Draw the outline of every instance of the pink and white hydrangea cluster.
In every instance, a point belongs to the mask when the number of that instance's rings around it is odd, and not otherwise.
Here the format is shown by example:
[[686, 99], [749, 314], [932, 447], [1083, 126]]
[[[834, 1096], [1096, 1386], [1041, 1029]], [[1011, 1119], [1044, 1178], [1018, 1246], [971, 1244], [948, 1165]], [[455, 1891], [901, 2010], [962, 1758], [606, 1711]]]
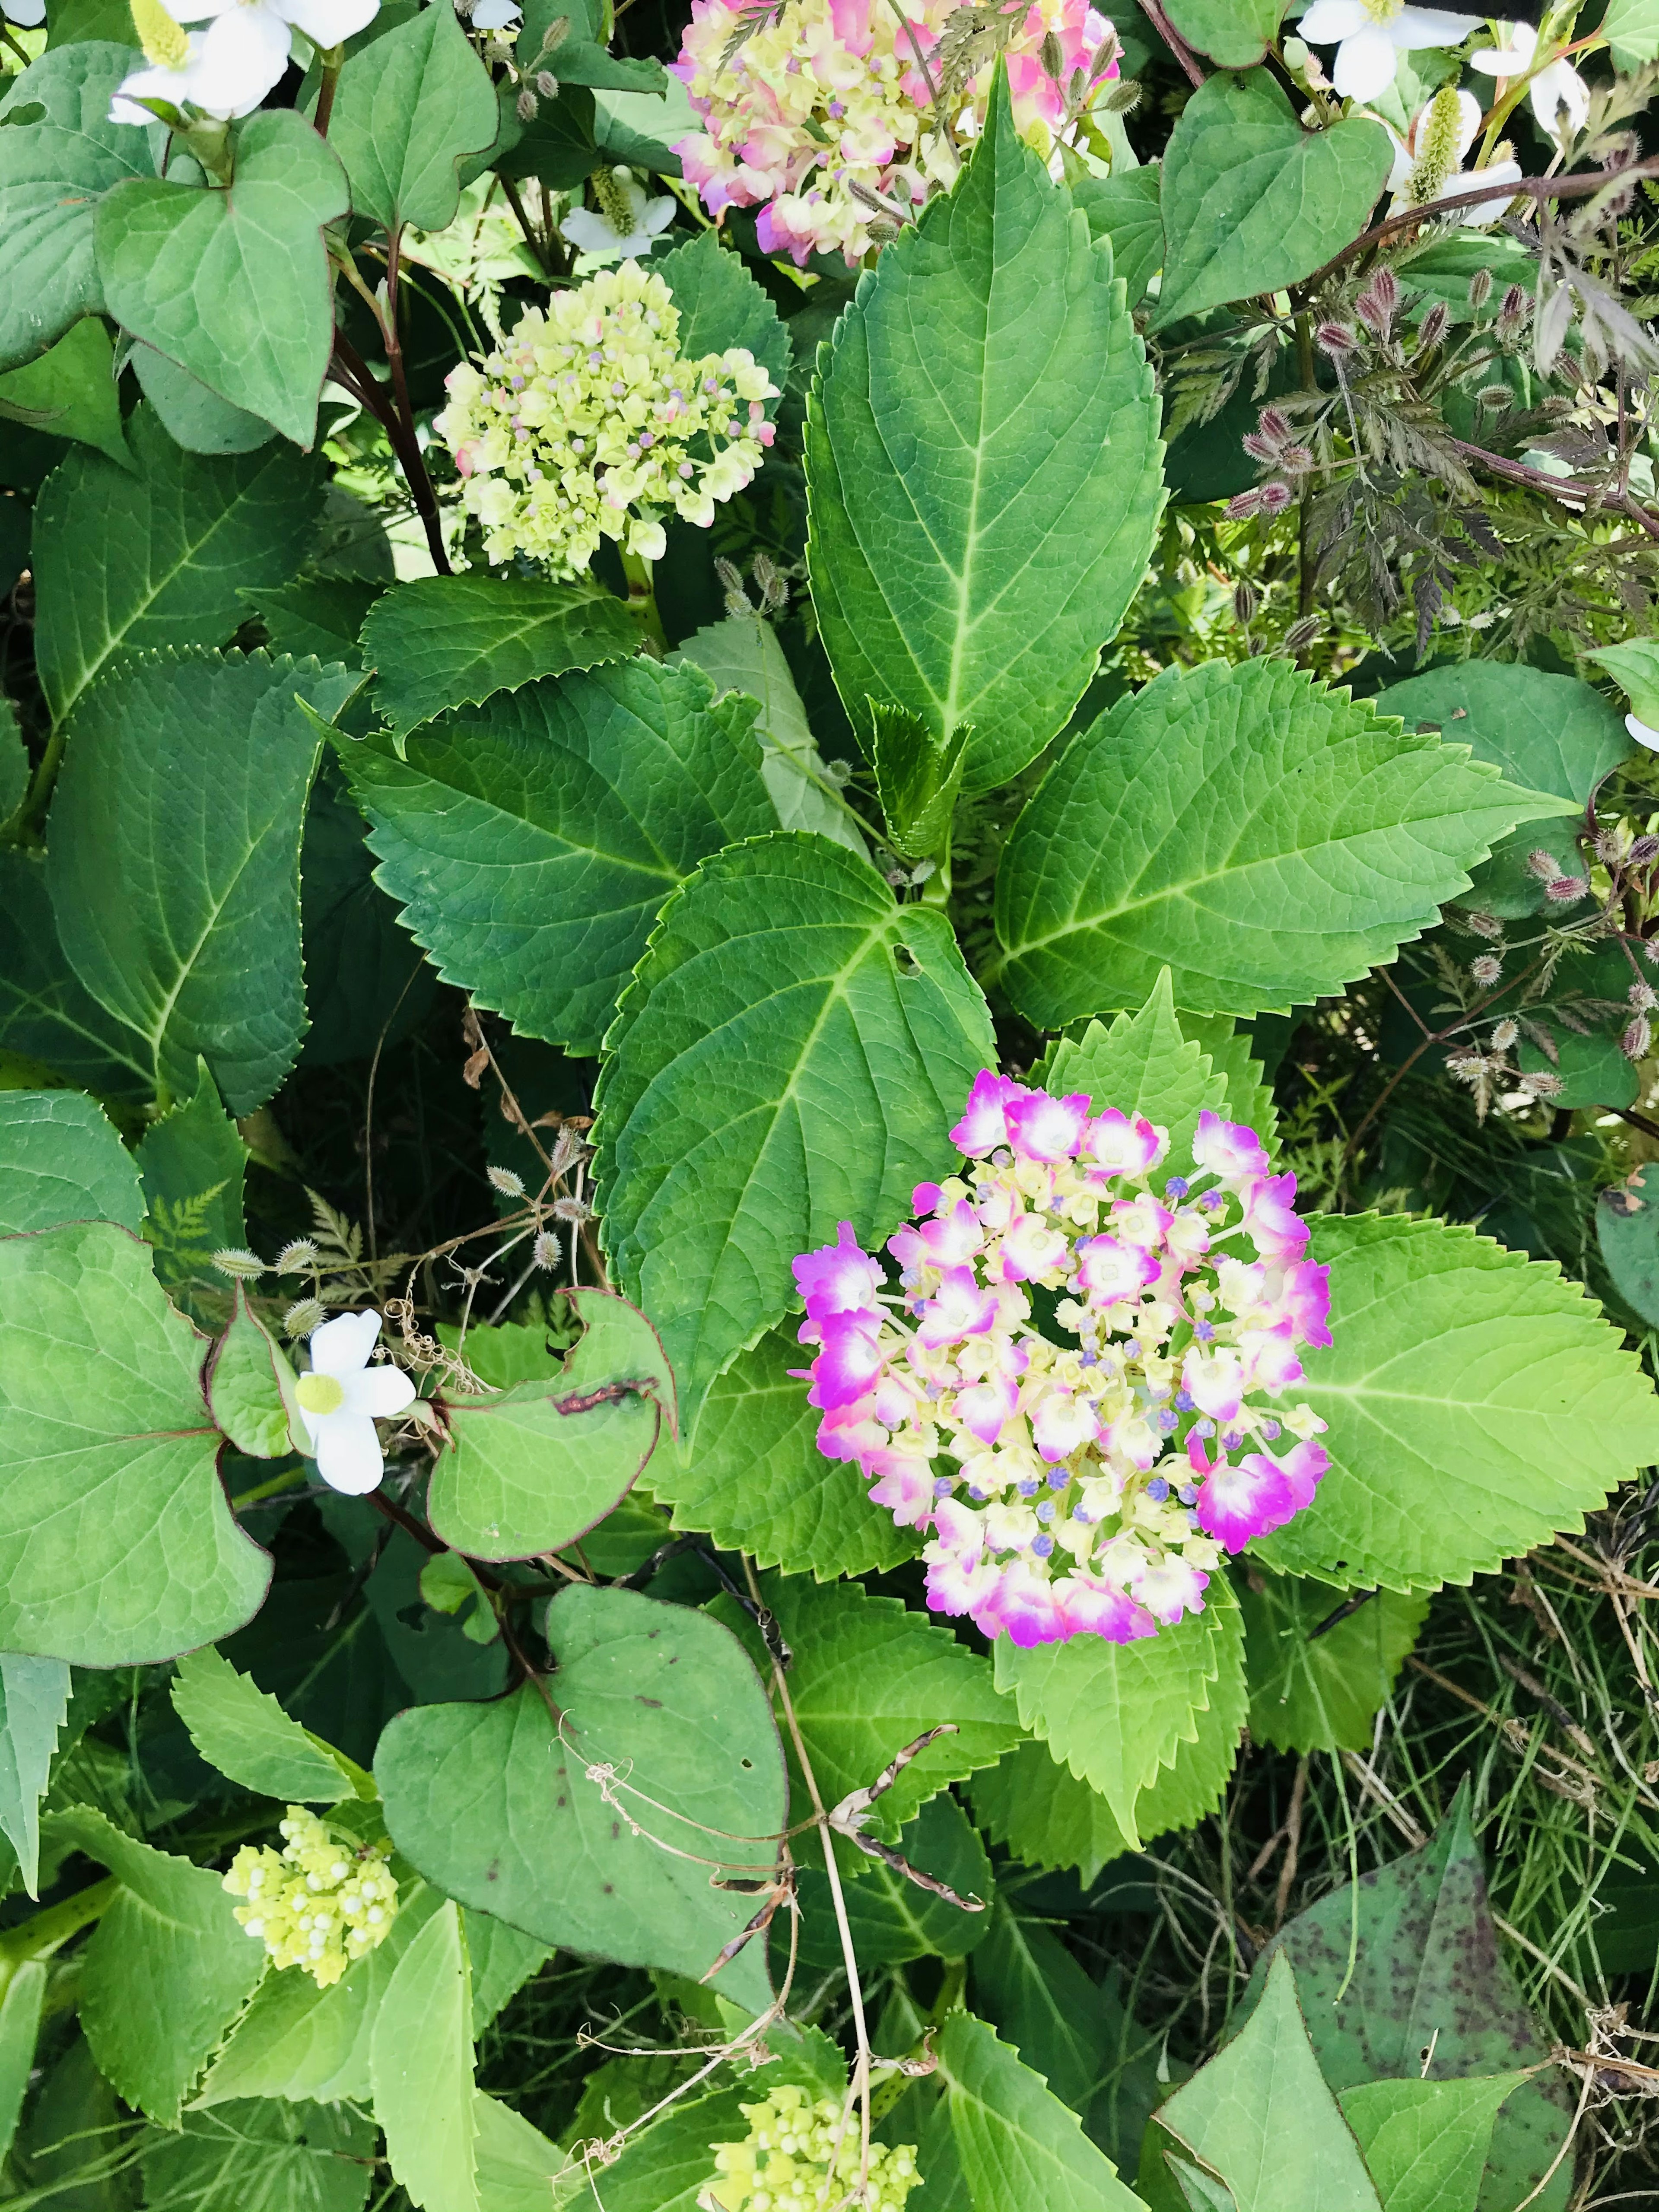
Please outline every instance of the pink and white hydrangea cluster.
[[[852, 185], [908, 210], [954, 181], [959, 158], [933, 109], [940, 32], [960, 0], [792, 0], [757, 29], [755, 0], [696, 0], [676, 69], [705, 128], [676, 145], [686, 176], [716, 216], [728, 205], [763, 207], [757, 230], [763, 250], [804, 263], [815, 249], [858, 264], [868, 251], [879, 210], [852, 191]], [[1075, 133], [1077, 115], [1119, 71], [1111, 25], [1081, 0], [1036, 0], [1006, 51], [1014, 118], [1020, 132], [1048, 160], [1060, 136]], [[994, 70], [988, 59], [957, 94], [944, 96], [951, 132], [963, 144], [982, 127]], [[1059, 47], [1059, 76], [1050, 75], [1042, 50], [1051, 33]], [[739, 31], [743, 44], [726, 58]]]
[[825, 1455], [857, 1462], [898, 1523], [927, 1531], [927, 1603], [1024, 1646], [1091, 1632], [1127, 1643], [1201, 1609], [1208, 1577], [1226, 1553], [1282, 1525], [1311, 1500], [1328, 1459], [1316, 1438], [1326, 1425], [1306, 1403], [1278, 1403], [1302, 1377], [1299, 1348], [1329, 1346], [1328, 1268], [1305, 1260], [1308, 1228], [1294, 1212], [1295, 1176], [1273, 1173], [1257, 1133], [1206, 1110], [1199, 1119], [1189, 1166], [1168, 1173], [1169, 1133], [1146, 1119], [981, 1073], [950, 1137], [969, 1161], [963, 1174], [915, 1189], [915, 1216], [887, 1244], [901, 1273], [896, 1291], [844, 1222], [836, 1242], [793, 1262], [807, 1310], [799, 1340], [817, 1350], [809, 1374]]

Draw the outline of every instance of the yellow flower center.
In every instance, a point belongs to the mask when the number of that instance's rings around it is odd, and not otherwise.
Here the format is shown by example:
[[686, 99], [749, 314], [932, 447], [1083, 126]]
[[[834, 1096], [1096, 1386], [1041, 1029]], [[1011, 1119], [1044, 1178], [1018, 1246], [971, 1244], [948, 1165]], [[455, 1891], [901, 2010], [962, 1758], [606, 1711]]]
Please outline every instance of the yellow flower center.
[[313, 1370], [302, 1374], [296, 1378], [296, 1395], [302, 1410], [318, 1416], [325, 1416], [337, 1411], [344, 1402], [344, 1393], [341, 1383], [332, 1376]]
[[161, 4], [161, 0], [129, 0], [129, 8], [145, 58], [152, 65], [181, 72], [187, 64], [189, 50], [188, 34]]
[[1404, 4], [1404, 0], [1364, 0], [1364, 10], [1372, 21], [1380, 25], [1387, 24], [1399, 15]]

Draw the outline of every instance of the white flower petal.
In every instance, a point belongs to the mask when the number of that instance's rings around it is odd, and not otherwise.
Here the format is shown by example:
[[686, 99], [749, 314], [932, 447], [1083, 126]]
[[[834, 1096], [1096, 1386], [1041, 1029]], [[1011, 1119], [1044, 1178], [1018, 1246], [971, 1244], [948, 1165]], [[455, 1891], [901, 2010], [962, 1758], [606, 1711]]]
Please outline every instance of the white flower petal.
[[621, 243], [617, 234], [601, 213], [586, 209], [574, 209], [561, 219], [560, 229], [566, 240], [583, 252], [615, 253]]
[[[1449, 198], [1458, 193], [1471, 191], [1489, 181], [1513, 185], [1521, 180], [1522, 173], [1518, 164], [1512, 161], [1492, 164], [1489, 167], [1452, 177], [1437, 199]], [[1457, 211], [1462, 223], [1477, 228], [1489, 227], [1501, 218], [1514, 196], [1512, 189]]]
[[522, 9], [512, 0], [479, 0], [470, 18], [471, 27], [477, 30], [496, 30], [517, 25], [521, 19]]
[[641, 225], [646, 232], [654, 236], [663, 231], [673, 220], [677, 204], [672, 197], [665, 196], [647, 203], [641, 218]]
[[1633, 712], [1626, 716], [1626, 726], [1632, 738], [1638, 744], [1650, 750], [1659, 751], [1659, 731], [1643, 723]]
[[373, 1310], [342, 1315], [319, 1326], [309, 1338], [312, 1367], [317, 1371], [340, 1380], [358, 1374], [365, 1367], [379, 1335], [381, 1317]]
[[1313, 0], [1295, 27], [1297, 33], [1305, 42], [1327, 45], [1338, 43], [1369, 27], [1372, 20], [1361, 0]]
[[1571, 134], [1580, 131], [1588, 117], [1590, 96], [1588, 86], [1569, 63], [1559, 59], [1541, 71], [1528, 88], [1529, 105], [1541, 129], [1552, 138], [1558, 134], [1560, 110], [1565, 110], [1565, 129]]
[[36, 27], [44, 22], [46, 15], [45, 0], [8, 0], [3, 11], [7, 20], [21, 27]]
[[1480, 127], [1483, 112], [1480, 100], [1467, 90], [1460, 89], [1457, 94], [1460, 115], [1460, 121], [1457, 142], [1457, 161], [1461, 166], [1474, 143]]
[[274, 12], [299, 28], [320, 49], [326, 50], [337, 46], [368, 26], [377, 14], [380, 0], [265, 0]]
[[313, 1431], [317, 1445], [318, 1472], [323, 1480], [337, 1491], [356, 1495], [367, 1494], [377, 1486], [384, 1474], [384, 1455], [372, 1421], [367, 1418], [338, 1412], [324, 1419]]
[[216, 18], [203, 38], [201, 52], [191, 69], [191, 96], [198, 106], [214, 114], [234, 117], [250, 112], [280, 81], [289, 64], [289, 27], [273, 10], [255, 2], [237, 6]]
[[174, 71], [160, 66], [149, 66], [129, 74], [112, 97], [108, 120], [125, 125], [150, 125], [158, 118], [147, 108], [137, 104], [143, 99], [158, 99], [181, 108], [188, 97], [191, 80], [187, 72]]
[[1482, 26], [1482, 19], [1407, 5], [1388, 22], [1387, 30], [1395, 46], [1403, 50], [1455, 46]]
[[345, 1400], [343, 1413], [387, 1419], [404, 1411], [417, 1395], [414, 1382], [405, 1371], [392, 1366], [381, 1364], [364, 1370], [344, 1382]]
[[1397, 63], [1396, 42], [1391, 35], [1394, 26], [1385, 27], [1369, 23], [1361, 30], [1344, 39], [1334, 60], [1332, 80], [1339, 96], [1367, 102], [1386, 92], [1395, 78]]

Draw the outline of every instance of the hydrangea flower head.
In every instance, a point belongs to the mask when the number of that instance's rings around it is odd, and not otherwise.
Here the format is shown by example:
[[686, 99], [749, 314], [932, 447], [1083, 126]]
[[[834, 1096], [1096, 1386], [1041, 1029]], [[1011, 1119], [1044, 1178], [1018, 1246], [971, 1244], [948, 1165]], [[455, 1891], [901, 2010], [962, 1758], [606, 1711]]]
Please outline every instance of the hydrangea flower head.
[[[994, 67], [991, 55], [959, 85], [960, 71], [948, 72], [940, 35], [958, 0], [907, 0], [902, 9], [886, 0], [793, 0], [757, 29], [751, 0], [696, 0], [676, 69], [705, 128], [676, 145], [685, 174], [715, 216], [729, 205], [763, 207], [757, 232], [763, 252], [787, 252], [803, 264], [812, 252], [839, 252], [855, 265], [872, 246], [870, 223], [880, 215], [853, 186], [908, 209], [954, 180], [958, 160], [933, 108], [936, 88], [959, 142], [975, 137], [984, 122]], [[1119, 73], [1111, 25], [1082, 0], [1035, 0], [1006, 48], [1015, 125], [1046, 159], [1101, 88]], [[1059, 44], [1059, 76], [1050, 75], [1043, 48], [1051, 35]]]
[[[799, 2086], [781, 2083], [765, 2101], [739, 2107], [750, 2127], [744, 2142], [715, 2147], [716, 2176], [696, 2199], [702, 2212], [823, 2212], [825, 2208], [851, 2202], [848, 2192], [857, 2189], [860, 2156], [860, 2130], [844, 2126], [842, 2107], [826, 2097], [813, 2103]], [[856, 2200], [869, 2212], [902, 2212], [908, 2196], [921, 2180], [913, 2146], [872, 2145], [867, 2192]]]
[[825, 1455], [857, 1463], [896, 1522], [926, 1531], [928, 1604], [1024, 1646], [1089, 1632], [1127, 1643], [1202, 1608], [1208, 1577], [1226, 1553], [1282, 1525], [1310, 1502], [1328, 1461], [1316, 1438], [1326, 1425], [1307, 1405], [1273, 1406], [1302, 1378], [1301, 1348], [1329, 1346], [1328, 1267], [1306, 1261], [1307, 1224], [1294, 1212], [1295, 1176], [1273, 1174], [1258, 1133], [1206, 1110], [1176, 1173], [1164, 1128], [1080, 1094], [1058, 1097], [983, 1072], [950, 1136], [969, 1162], [963, 1174], [915, 1190], [915, 1217], [889, 1240], [898, 1289], [843, 1222], [836, 1242], [794, 1261], [807, 1312], [799, 1339], [817, 1352], [807, 1375]]
[[319, 1817], [303, 1807], [289, 1806], [278, 1830], [286, 1840], [280, 1853], [268, 1847], [241, 1846], [222, 1881], [225, 1890], [248, 1901], [234, 1909], [234, 1917], [249, 1936], [262, 1940], [277, 1968], [298, 1966], [322, 1988], [337, 1982], [351, 1964], [385, 1941], [398, 1911], [398, 1884], [386, 1863], [387, 1847], [365, 1847], [337, 1839]]
[[671, 512], [706, 528], [717, 507], [750, 483], [774, 435], [763, 404], [778, 390], [745, 348], [691, 362], [679, 354], [680, 315], [665, 281], [629, 259], [552, 297], [547, 310], [530, 309], [482, 366], [459, 365], [447, 377], [448, 404], [434, 422], [463, 477], [463, 506], [483, 524], [487, 556], [493, 563], [522, 553], [561, 578], [580, 574], [605, 536], [648, 560], [666, 550], [662, 516]]

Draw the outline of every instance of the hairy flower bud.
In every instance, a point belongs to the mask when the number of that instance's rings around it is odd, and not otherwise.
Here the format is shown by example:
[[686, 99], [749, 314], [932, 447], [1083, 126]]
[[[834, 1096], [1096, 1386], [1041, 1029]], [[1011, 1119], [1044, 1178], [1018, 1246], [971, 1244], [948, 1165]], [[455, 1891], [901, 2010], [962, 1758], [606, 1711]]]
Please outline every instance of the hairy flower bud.
[[1294, 495], [1291, 486], [1281, 480], [1270, 480], [1260, 488], [1259, 497], [1261, 511], [1267, 516], [1276, 516], [1292, 502]]
[[1620, 1042], [1621, 1050], [1628, 1059], [1636, 1061], [1645, 1057], [1649, 1050], [1651, 1036], [1651, 1026], [1646, 1012], [1640, 1012], [1634, 1016], [1621, 1035]]
[[1639, 868], [1647, 867], [1659, 854], [1659, 837], [1645, 835], [1634, 840], [1626, 857], [1630, 866]]
[[1259, 606], [1258, 595], [1248, 581], [1242, 579], [1236, 586], [1232, 596], [1232, 601], [1235, 617], [1241, 625], [1248, 625], [1254, 619]]
[[265, 1265], [256, 1254], [245, 1248], [221, 1248], [212, 1254], [212, 1264], [217, 1272], [237, 1280], [255, 1280], [266, 1272]]
[[537, 92], [527, 84], [520, 87], [515, 99], [515, 110], [519, 121], [528, 124], [535, 119], [539, 111], [539, 103]]
[[1375, 273], [1367, 287], [1356, 301], [1355, 312], [1361, 321], [1381, 337], [1388, 335], [1398, 302], [1400, 286], [1391, 270], [1383, 267]]
[[1629, 985], [1626, 994], [1628, 1003], [1638, 1011], [1650, 1011], [1659, 1005], [1659, 995], [1650, 985], [1638, 980]]
[[[1470, 963], [1469, 972], [1474, 981], [1483, 989], [1490, 988], [1502, 978], [1503, 962], [1494, 955], [1480, 955]], [[1506, 1049], [1506, 1046], [1498, 1046], [1494, 1032], [1494, 1048]]]
[[1420, 350], [1428, 351], [1438, 346], [1445, 334], [1449, 321], [1449, 310], [1443, 301], [1435, 301], [1423, 316], [1419, 332], [1419, 343]]
[[1477, 270], [1470, 280], [1468, 289], [1468, 301], [1471, 310], [1477, 314], [1486, 305], [1493, 290], [1493, 279], [1490, 270], [1483, 267]]
[[1329, 358], [1337, 359], [1351, 355], [1356, 349], [1358, 339], [1351, 326], [1334, 321], [1328, 321], [1317, 325], [1315, 335], [1319, 347]]
[[315, 1271], [320, 1265], [320, 1254], [314, 1242], [307, 1237], [289, 1241], [280, 1250], [273, 1265], [275, 1272], [281, 1276]]
[[1519, 1035], [1518, 1025], [1513, 1019], [1505, 1019], [1496, 1024], [1492, 1030], [1489, 1042], [1491, 1052], [1501, 1055], [1507, 1054], [1515, 1046]]
[[1564, 871], [1561, 863], [1556, 857], [1543, 848], [1535, 848], [1528, 854], [1526, 865], [1528, 871], [1538, 880], [1547, 883], [1562, 877]]
[[556, 1234], [550, 1231], [544, 1230], [538, 1232], [532, 1244], [532, 1262], [538, 1269], [547, 1272], [556, 1271], [562, 1258], [560, 1243]]
[[283, 1334], [292, 1341], [307, 1337], [327, 1319], [327, 1309], [315, 1297], [301, 1300], [289, 1307], [283, 1318]]
[[512, 1170], [492, 1164], [486, 1168], [487, 1177], [491, 1186], [497, 1194], [506, 1197], [522, 1198], [526, 1196], [526, 1187], [521, 1176]]
[[1522, 1073], [1518, 1079], [1517, 1087], [1530, 1097], [1540, 1099], [1549, 1099], [1559, 1096], [1565, 1088], [1563, 1079], [1557, 1073], [1549, 1070], [1538, 1070]]
[[1257, 431], [1260, 436], [1275, 447], [1281, 445], [1292, 435], [1292, 428], [1288, 417], [1279, 409], [1270, 406], [1262, 408], [1258, 417]]
[[1577, 903], [1588, 895], [1589, 886], [1587, 880], [1581, 876], [1564, 875], [1550, 880], [1544, 885], [1547, 900], [1558, 904]]
[[1293, 656], [1306, 649], [1320, 634], [1322, 625], [1318, 617], [1310, 616], [1301, 619], [1287, 631], [1283, 641], [1283, 650], [1286, 654]]
[[1497, 319], [1497, 329], [1500, 339], [1512, 340], [1524, 325], [1530, 314], [1532, 304], [1529, 295], [1518, 284], [1511, 284], [1505, 292]]

